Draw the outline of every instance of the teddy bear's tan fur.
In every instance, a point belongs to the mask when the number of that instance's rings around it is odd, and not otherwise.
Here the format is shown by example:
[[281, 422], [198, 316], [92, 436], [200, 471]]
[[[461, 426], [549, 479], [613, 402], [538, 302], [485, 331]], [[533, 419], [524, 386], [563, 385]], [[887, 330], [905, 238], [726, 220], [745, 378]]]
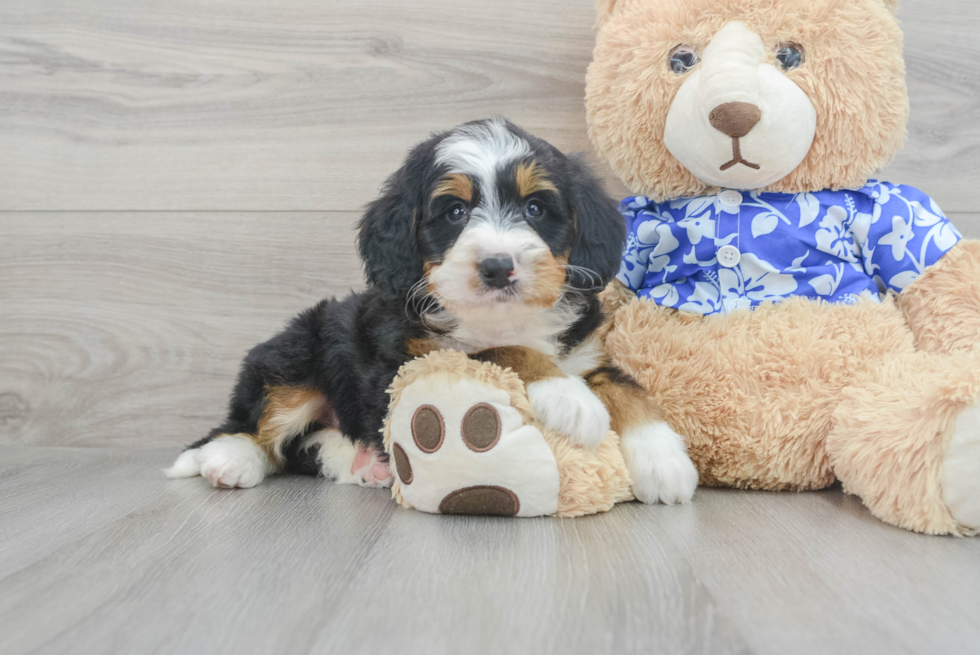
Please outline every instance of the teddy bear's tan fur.
[[[838, 306], [800, 296], [719, 317], [688, 314], [633, 297], [617, 311], [606, 345], [615, 362], [637, 378], [663, 408], [672, 426], [687, 438], [704, 485], [767, 490], [820, 489], [840, 480], [846, 490], [861, 497], [873, 514], [890, 523], [923, 533], [969, 535], [980, 531], [977, 496], [980, 492], [980, 289], [980, 242], [963, 240], [899, 295]], [[599, 28], [595, 57], [588, 74], [587, 99], [590, 133], [600, 153], [632, 189], [660, 201], [717, 192], [688, 171], [664, 145], [665, 120], [682, 80], [665, 64], [677, 43], [703, 48], [724, 25], [740, 20], [768, 44], [803, 43], [810, 55], [807, 65], [784, 73], [806, 93], [817, 112], [817, 128], [810, 152], [795, 170], [764, 190], [790, 193], [861, 187], [876, 170], [892, 159], [904, 140], [908, 106], [901, 51], [902, 41], [893, 0], [599, 0]], [[967, 507], [968, 525], [956, 519], [950, 507]], [[955, 441], [960, 454], [951, 465], [949, 455]]]
[[962, 346], [980, 341], [980, 242], [963, 242], [904, 294], [879, 304], [868, 301], [853, 305], [833, 305], [797, 298], [720, 318], [686, 314], [638, 300], [620, 310], [606, 344], [620, 366], [640, 380], [664, 410], [671, 425], [686, 436], [703, 485], [770, 490], [804, 490], [825, 488], [840, 478], [847, 491], [859, 495], [877, 517], [900, 526], [928, 533], [973, 533], [956, 525], [941, 497], [939, 481], [945, 448], [958, 414], [980, 397], [980, 351]]
[[[893, 14], [894, 2], [853, 0], [598, 0], [599, 29], [593, 62], [588, 71], [586, 97], [590, 136], [611, 167], [632, 190], [658, 201], [703, 195], [717, 190], [696, 178], [673, 157], [664, 145], [663, 134], [670, 103], [684, 80], [663, 64], [676, 44], [706, 44], [726, 24], [735, 19], [745, 23], [768, 43], [801, 42], [812, 52], [833, 53], [828, 57], [812, 58], [808, 65], [786, 73], [807, 95], [817, 111], [817, 135], [806, 159], [790, 174], [765, 190], [777, 192], [798, 192], [861, 187], [878, 168], [890, 162], [904, 142], [909, 110], [902, 53], [902, 33]], [[874, 88], [867, 88], [867, 80], [874, 80]]]

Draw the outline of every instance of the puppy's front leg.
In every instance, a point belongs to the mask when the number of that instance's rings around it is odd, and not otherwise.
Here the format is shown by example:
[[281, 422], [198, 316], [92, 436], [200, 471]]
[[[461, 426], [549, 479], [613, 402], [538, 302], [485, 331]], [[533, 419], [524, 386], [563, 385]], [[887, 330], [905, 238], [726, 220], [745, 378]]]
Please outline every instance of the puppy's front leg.
[[546, 354], [524, 347], [500, 347], [484, 350], [472, 355], [473, 359], [492, 362], [515, 371], [525, 383], [533, 414], [548, 428], [567, 436], [575, 443], [584, 447], [595, 448], [604, 440], [610, 427], [610, 415], [604, 404], [580, 377], [565, 375]]
[[612, 427], [620, 436], [620, 445], [633, 482], [634, 495], [643, 502], [672, 504], [688, 502], [693, 496], [698, 483], [698, 473], [689, 457], [684, 439], [664, 421], [656, 405], [639, 383], [617, 367], [603, 366], [586, 374], [585, 378], [596, 395], [603, 400], [610, 413]]

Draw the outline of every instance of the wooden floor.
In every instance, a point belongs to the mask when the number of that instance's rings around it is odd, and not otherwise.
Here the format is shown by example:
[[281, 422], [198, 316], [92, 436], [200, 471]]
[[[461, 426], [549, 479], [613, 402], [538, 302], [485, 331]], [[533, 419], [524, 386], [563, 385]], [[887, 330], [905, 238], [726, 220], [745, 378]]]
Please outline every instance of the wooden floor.
[[[584, 74], [593, 46], [594, 0], [411, 0], [5, 0], [0, 3], [0, 655], [28, 653], [563, 653], [980, 653], [980, 539], [927, 538], [884, 526], [839, 491], [795, 495], [702, 490], [688, 507], [620, 506], [608, 515], [565, 521], [429, 517], [396, 508], [384, 492], [337, 486], [306, 478], [281, 478], [247, 492], [213, 491], [201, 480], [168, 481], [159, 473], [184, 443], [200, 437], [220, 420], [241, 356], [295, 313], [323, 297], [363, 286], [350, 227], [413, 142], [462, 121], [501, 113], [566, 150], [590, 151], [584, 116]], [[881, 178], [917, 186], [934, 196], [965, 234], [980, 239], [980, 4], [973, 0], [902, 0], [912, 113], [908, 146]], [[627, 193], [602, 165], [611, 194]]]
[[857, 500], [837, 492], [774, 494], [701, 489], [692, 505], [673, 507], [622, 504], [608, 514], [580, 519], [507, 519], [430, 516], [397, 507], [384, 491], [332, 484], [311, 478], [283, 477], [251, 490], [212, 490], [202, 478], [169, 482], [157, 471], [177, 450], [1, 447], [0, 464], [0, 653], [346, 653], [531, 653], [542, 654], [705, 653], [977, 653], [980, 646], [980, 540], [922, 537], [873, 521]]

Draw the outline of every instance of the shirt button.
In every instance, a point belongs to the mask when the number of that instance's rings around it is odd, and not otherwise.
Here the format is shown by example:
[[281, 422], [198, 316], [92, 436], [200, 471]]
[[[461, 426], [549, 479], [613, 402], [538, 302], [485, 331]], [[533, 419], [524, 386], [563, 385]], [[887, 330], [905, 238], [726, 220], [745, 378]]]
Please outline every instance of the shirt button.
[[733, 190], [724, 190], [719, 194], [719, 198], [722, 204], [731, 207], [739, 207], [743, 201], [743, 197], [740, 192]]
[[720, 265], [728, 268], [732, 268], [738, 265], [740, 261], [741, 255], [740, 251], [734, 246], [730, 245], [727, 245], [720, 248], [717, 253], [717, 258]]

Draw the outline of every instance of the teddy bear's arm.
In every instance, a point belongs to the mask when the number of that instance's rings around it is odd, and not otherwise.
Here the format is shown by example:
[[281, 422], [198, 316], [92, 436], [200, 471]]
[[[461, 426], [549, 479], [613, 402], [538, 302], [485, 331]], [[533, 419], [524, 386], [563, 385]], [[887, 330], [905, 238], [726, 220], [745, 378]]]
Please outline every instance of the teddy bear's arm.
[[917, 348], [924, 351], [946, 354], [969, 351], [980, 344], [980, 240], [962, 240], [899, 295], [897, 302], [903, 312], [915, 338]]

